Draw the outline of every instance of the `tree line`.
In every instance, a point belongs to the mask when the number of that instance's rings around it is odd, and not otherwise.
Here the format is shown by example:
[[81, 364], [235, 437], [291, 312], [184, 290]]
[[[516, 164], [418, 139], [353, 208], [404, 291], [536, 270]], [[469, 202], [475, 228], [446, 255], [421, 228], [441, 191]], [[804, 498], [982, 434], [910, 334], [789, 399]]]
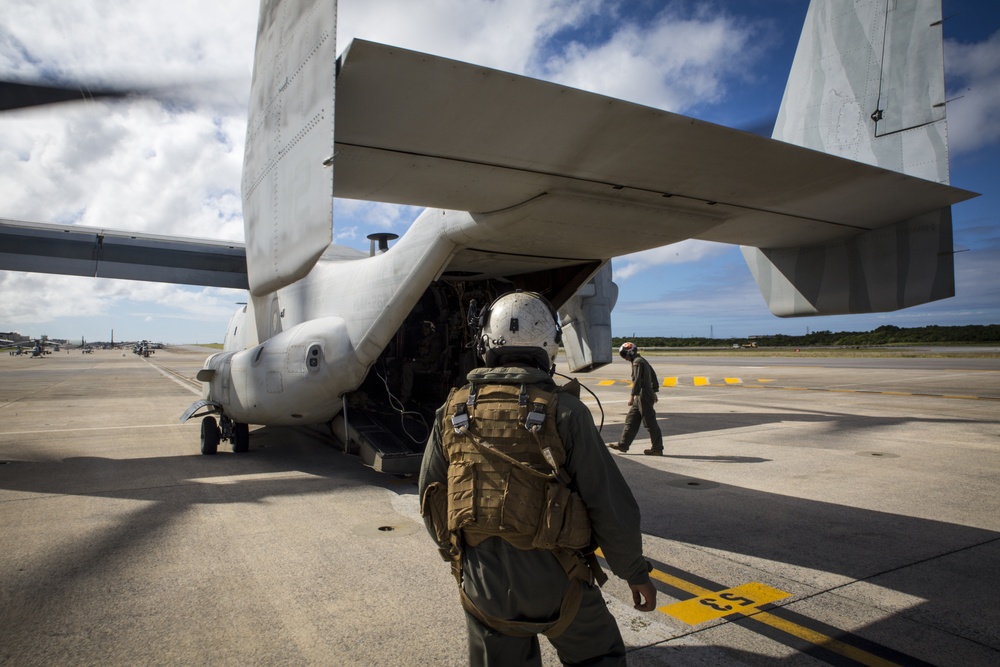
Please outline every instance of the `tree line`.
[[953, 343], [1000, 343], [1000, 325], [931, 326], [904, 328], [886, 324], [868, 332], [842, 332], [818, 331], [799, 336], [781, 334], [743, 338], [669, 337], [612, 337], [613, 347], [618, 348], [624, 341], [632, 341], [641, 348], [668, 347], [731, 347], [735, 345], [745, 346], [754, 341], [759, 347], [860, 346], [876, 346]]

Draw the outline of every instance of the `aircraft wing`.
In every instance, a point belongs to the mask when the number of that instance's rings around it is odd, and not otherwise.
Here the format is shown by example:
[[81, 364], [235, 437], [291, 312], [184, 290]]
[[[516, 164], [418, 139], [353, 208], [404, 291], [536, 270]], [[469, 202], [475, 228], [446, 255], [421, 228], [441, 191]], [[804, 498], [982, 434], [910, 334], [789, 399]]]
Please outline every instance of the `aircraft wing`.
[[248, 288], [244, 247], [242, 243], [162, 236], [75, 226], [59, 226], [0, 219], [0, 268], [10, 270], [198, 285], [242, 289]]
[[504, 72], [356, 39], [341, 56], [336, 95], [335, 196], [470, 211], [483, 223], [474, 245], [484, 251], [538, 254], [539, 242], [553, 256], [606, 258], [691, 238], [768, 248], [792, 247], [846, 238], [935, 211], [976, 195], [961, 189], [655, 109]]

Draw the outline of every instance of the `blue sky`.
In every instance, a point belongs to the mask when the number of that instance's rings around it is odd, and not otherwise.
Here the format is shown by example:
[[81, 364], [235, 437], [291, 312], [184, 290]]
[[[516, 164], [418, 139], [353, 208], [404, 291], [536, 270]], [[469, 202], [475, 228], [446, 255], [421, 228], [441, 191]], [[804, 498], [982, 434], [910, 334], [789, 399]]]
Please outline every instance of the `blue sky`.
[[[173, 3], [6, 0], [0, 23], [0, 71], [3, 75], [149, 83], [209, 81], [186, 105], [167, 108], [153, 101], [80, 104], [6, 115], [0, 123], [0, 217], [235, 240], [242, 240], [239, 186], [257, 7], [248, 0], [178, 0]], [[340, 0], [337, 44], [342, 50], [354, 36], [551, 80], [747, 130], [761, 130], [775, 118], [807, 5], [806, 0], [647, 1], [572, 0]], [[957, 297], [889, 314], [788, 319], [770, 316], [737, 247], [690, 242], [613, 261], [621, 294], [612, 318], [614, 334], [729, 337], [824, 330], [868, 330], [881, 325], [988, 324], [1000, 322], [1000, 298], [993, 284], [1000, 261], [1000, 204], [996, 190], [1000, 169], [1000, 5], [990, 0], [944, 0], [946, 73], [952, 184], [984, 194], [954, 208]], [[221, 341], [228, 317], [244, 296], [236, 291], [144, 283], [0, 272], [0, 330], [73, 339], [144, 338], [176, 343]], [[335, 210], [336, 242], [367, 250], [366, 234], [383, 229], [403, 233], [420, 209], [338, 200]]]

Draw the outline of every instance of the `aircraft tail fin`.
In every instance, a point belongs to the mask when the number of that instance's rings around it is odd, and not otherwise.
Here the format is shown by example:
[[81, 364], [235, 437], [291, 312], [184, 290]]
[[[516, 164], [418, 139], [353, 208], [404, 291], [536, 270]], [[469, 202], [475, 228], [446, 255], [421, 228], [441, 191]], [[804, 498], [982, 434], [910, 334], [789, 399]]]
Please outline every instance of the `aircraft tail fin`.
[[781, 317], [888, 312], [954, 296], [955, 290], [951, 214], [950, 206], [839, 242], [789, 248], [767, 248], [741, 247], [744, 257], [772, 313]]
[[772, 137], [776, 139], [945, 184], [949, 183], [943, 66], [943, 46], [940, 1], [918, 0], [885, 0], [880, 2], [844, 3], [839, 0], [814, 0], [809, 8]]
[[333, 152], [334, 95], [336, 76], [336, 3], [325, 0], [261, 0], [249, 111], [242, 186], [248, 279], [251, 291], [256, 297], [272, 292], [305, 276], [332, 240]]
[[[845, 3], [836, 0], [813, 0], [809, 7], [772, 138], [944, 184], [949, 182], [947, 133], [945, 115], [941, 5], [939, 0], [887, 0], [883, 2]], [[773, 313], [780, 316], [839, 314], [893, 310], [954, 296], [954, 271], [950, 206], [935, 212], [844, 240], [794, 248], [743, 248], [743, 253]]]

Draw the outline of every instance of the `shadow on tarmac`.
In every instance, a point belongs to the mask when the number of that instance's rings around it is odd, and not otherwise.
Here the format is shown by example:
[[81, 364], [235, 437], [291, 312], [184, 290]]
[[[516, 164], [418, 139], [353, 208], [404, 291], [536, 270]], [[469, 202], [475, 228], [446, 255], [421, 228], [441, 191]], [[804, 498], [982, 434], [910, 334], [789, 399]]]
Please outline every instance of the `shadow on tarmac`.
[[[759, 491], [715, 482], [692, 493], [683, 482], [692, 479], [649, 467], [640, 457], [615, 456], [615, 460], [628, 481], [643, 512], [643, 533], [665, 539], [847, 577], [852, 582], [870, 580], [875, 584], [923, 600], [918, 606], [889, 614], [885, 619], [863, 631], [868, 636], [896, 637], [903, 647], [922, 621], [995, 651], [1000, 649], [995, 613], [985, 613], [970, 601], [982, 598], [982, 588], [1000, 567], [1000, 533], [944, 522]], [[716, 591], [738, 584], [722, 581]], [[902, 664], [921, 664], [912, 658]], [[880, 606], [889, 609], [892, 601]], [[676, 458], [689, 458], [678, 452]]]
[[[663, 411], [658, 413], [657, 421], [665, 438], [672, 436], [704, 434], [718, 431], [757, 427], [783, 423], [831, 424], [834, 431], [861, 431], [903, 425], [963, 423], [962, 424], [989, 424], [996, 423], [983, 420], [951, 419], [941, 419], [914, 417], [861, 416], [852, 414], [823, 411], [749, 412], [699, 413], [687, 414]], [[605, 424], [600, 432], [606, 443], [613, 443], [619, 440], [624, 429], [624, 424]], [[649, 438], [644, 425], [636, 438]], [[800, 446], [806, 443], [796, 443]]]
[[[7, 447], [5, 465], [0, 466], [0, 488], [15, 491], [64, 495], [82, 495], [147, 500], [156, 495], [171, 495], [175, 501], [183, 496], [190, 503], [258, 502], [274, 496], [319, 493], [338, 487], [383, 486], [398, 491], [411, 487], [415, 494], [415, 484], [401, 484], [399, 479], [376, 472], [362, 465], [358, 458], [332, 450], [329, 439], [322, 427], [264, 427], [251, 432], [249, 453], [236, 455], [221, 445], [217, 455], [201, 456], [194, 448], [191, 455], [121, 459], [94, 457], [74, 457], [50, 460], [17, 460], [17, 447]], [[306, 476], [266, 478], [262, 476], [295, 472]], [[232, 477], [220, 485], [215, 479]]]
[[[947, 587], [920, 567], [925, 561], [958, 554], [1000, 539], [1000, 533], [932, 520], [875, 511], [722, 484], [692, 493], [683, 487], [684, 477], [650, 467], [641, 461], [619, 456], [614, 459], [630, 484], [644, 515], [643, 533], [668, 540], [861, 580], [879, 579], [878, 584], [925, 601], [903, 612], [886, 612], [886, 617], [863, 632], [867, 635], [906, 639], [916, 618], [995, 651], [1000, 648], [994, 614], [969, 613], [969, 599], [980, 599], [987, 582], [975, 576], [997, 572], [997, 563], [976, 563]], [[252, 432], [250, 453], [115, 459], [76, 457], [58, 461], [12, 461], [0, 467], [0, 489], [33, 493], [90, 496], [155, 501], [115, 525], [96, 529], [78, 546], [73, 563], [47, 562], [17, 587], [23, 592], [43, 590], [51, 573], [75, 570], [85, 577], [89, 566], [126, 556], [136, 540], [151, 539], [194, 504], [258, 503], [272, 497], [323, 493], [342, 488], [381, 486], [401, 495], [417, 493], [414, 481], [391, 478], [363, 467], [357, 459], [315, 444], [326, 441], [324, 432], [316, 429], [271, 427]], [[665, 435], [716, 429], [715, 414], [664, 418]], [[797, 418], [786, 414], [726, 414], [727, 427], [757, 425]], [[737, 456], [687, 456], [675, 451], [671, 456], [724, 463], [762, 463], [765, 459]], [[685, 657], [702, 649], [652, 647], [639, 650], [642, 655], [662, 652], [664, 661], [681, 651]], [[801, 420], [837, 422], [838, 414], [798, 415]], [[860, 418], [863, 425], [921, 421]], [[1000, 554], [995, 544], [977, 553]], [[204, 481], [229, 477], [223, 484]], [[761, 656], [746, 656], [751, 665]], [[741, 653], [726, 648], [727, 657]], [[279, 475], [298, 472], [308, 476]]]
[[[412, 481], [388, 477], [361, 466], [357, 459], [317, 445], [324, 433], [308, 428], [263, 428], [251, 432], [251, 452], [238, 455], [222, 450], [215, 456], [190, 455], [128, 458], [72, 457], [61, 460], [17, 460], [17, 445], [4, 448], [8, 462], [0, 467], [0, 490], [38, 494], [42, 505], [61, 496], [73, 496], [87, 522], [37, 541], [38, 546], [7, 572], [0, 572], [0, 664], [74, 664], [84, 656], [103, 655], [108, 664], [127, 664], [120, 651], [170, 647], [172, 654], [128, 658], [135, 665], [151, 660], [166, 664], [177, 660], [187, 642], [211, 652], [199, 655], [206, 664], [238, 664], [235, 655], [265, 646], [285, 646], [290, 653], [270, 656], [272, 661], [296, 661], [293, 642], [288, 642], [267, 601], [250, 595], [246, 563], [230, 564], [222, 555], [240, 551], [223, 524], [228, 513], [202, 510], [202, 529], [196, 537], [185, 530], [182, 522], [199, 507], [226, 504], [265, 504], [275, 497], [332, 495], [345, 489], [383, 487], [401, 494], [417, 492]], [[166, 555], [166, 566], [155, 558], [160, 545], [168, 542], [204, 561], [202, 568], [177, 569], [184, 556]], [[202, 636], [237, 621], [244, 633], [259, 637], [259, 643], [239, 644], [237, 631], [228, 640], [212, 641]], [[115, 609], [103, 609], [93, 600], [114, 600], [124, 596], [139, 616], [124, 621]], [[187, 619], [193, 627], [178, 629], [177, 613], [192, 609], [212, 617]], [[123, 510], [113, 503], [90, 503], [93, 497], [142, 501]], [[122, 635], [134, 630], [148, 635], [142, 648], [134, 648]], [[183, 572], [177, 581], [164, 580], [164, 573]], [[146, 578], [136, 572], [146, 562], [151, 566]], [[17, 505], [17, 498], [7, 494], [10, 508]], [[217, 589], [218, 581], [229, 582], [229, 588]], [[245, 659], [263, 659], [249, 651]]]

